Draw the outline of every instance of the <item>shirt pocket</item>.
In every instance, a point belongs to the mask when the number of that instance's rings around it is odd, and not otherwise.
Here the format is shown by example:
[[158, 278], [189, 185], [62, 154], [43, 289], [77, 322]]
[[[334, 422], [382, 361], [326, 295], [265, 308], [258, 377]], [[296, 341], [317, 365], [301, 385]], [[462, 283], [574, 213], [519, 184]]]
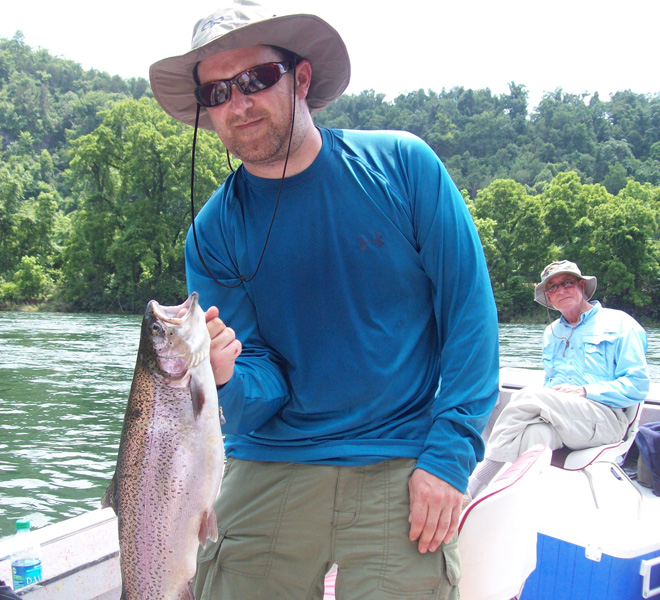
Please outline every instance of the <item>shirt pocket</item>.
[[614, 350], [616, 342], [618, 338], [617, 334], [605, 332], [606, 333], [592, 334], [583, 338], [584, 371], [594, 376], [595, 381], [609, 380], [614, 379], [614, 369], [615, 365], [614, 356]]

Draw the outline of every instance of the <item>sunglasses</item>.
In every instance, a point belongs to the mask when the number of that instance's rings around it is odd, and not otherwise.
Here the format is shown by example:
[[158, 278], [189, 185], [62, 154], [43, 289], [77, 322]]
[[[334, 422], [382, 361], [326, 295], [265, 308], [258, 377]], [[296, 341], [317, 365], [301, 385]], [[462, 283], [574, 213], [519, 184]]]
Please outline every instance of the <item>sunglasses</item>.
[[291, 67], [291, 62], [273, 62], [259, 65], [248, 69], [239, 73], [231, 79], [210, 82], [196, 88], [194, 93], [198, 103], [204, 107], [212, 107], [220, 105], [230, 100], [232, 84], [236, 86], [243, 94], [247, 95], [255, 93], [271, 87], [276, 84]]
[[546, 288], [546, 292], [552, 294], [558, 291], [560, 286], [565, 289], [567, 288], [571, 288], [577, 284], [577, 280], [571, 279], [566, 279], [558, 284], [554, 284]]

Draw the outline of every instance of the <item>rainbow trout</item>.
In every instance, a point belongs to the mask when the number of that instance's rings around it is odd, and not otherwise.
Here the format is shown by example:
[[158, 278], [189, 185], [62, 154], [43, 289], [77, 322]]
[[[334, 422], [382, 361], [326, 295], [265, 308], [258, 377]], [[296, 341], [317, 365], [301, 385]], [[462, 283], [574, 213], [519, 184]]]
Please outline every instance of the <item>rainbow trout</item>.
[[220, 485], [224, 458], [216, 388], [209, 358], [210, 339], [197, 295], [193, 293], [181, 306], [163, 307], [153, 300], [148, 303], [142, 324], [140, 344], [123, 426], [115, 474], [102, 500], [102, 506], [111, 506], [117, 515], [122, 579], [122, 600], [195, 600], [189, 583], [196, 571], [196, 555], [200, 544], [206, 545], [208, 539], [216, 541], [218, 535], [214, 504]]

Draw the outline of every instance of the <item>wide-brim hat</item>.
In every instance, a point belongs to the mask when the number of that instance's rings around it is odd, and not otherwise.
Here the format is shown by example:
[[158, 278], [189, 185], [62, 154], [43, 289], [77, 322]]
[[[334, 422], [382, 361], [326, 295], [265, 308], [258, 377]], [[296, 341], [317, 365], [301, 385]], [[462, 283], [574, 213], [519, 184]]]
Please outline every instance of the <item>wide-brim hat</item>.
[[597, 285], [597, 277], [582, 275], [581, 271], [574, 262], [564, 261], [553, 262], [545, 267], [541, 275], [541, 282], [535, 286], [535, 301], [548, 308], [557, 310], [552, 305], [547, 299], [546, 294], [546, 289], [548, 281], [555, 276], [562, 274], [570, 274], [586, 282], [585, 293], [587, 300], [590, 300], [595, 292]]
[[[160, 60], [150, 67], [150, 82], [154, 96], [162, 108], [173, 118], [194, 126], [197, 106], [194, 91], [197, 86], [193, 74], [194, 67], [198, 62], [218, 53], [259, 45], [277, 46], [295, 53], [310, 62], [312, 67], [312, 79], [306, 100], [311, 114], [317, 113], [338, 98], [346, 88], [350, 79], [350, 60], [344, 43], [337, 31], [326, 22], [315, 15], [303, 14], [276, 16], [269, 13], [253, 0], [234, 0], [231, 6], [221, 9], [196, 23], [193, 32], [191, 50], [185, 54]], [[205, 107], [201, 107], [199, 127], [214, 130]]]

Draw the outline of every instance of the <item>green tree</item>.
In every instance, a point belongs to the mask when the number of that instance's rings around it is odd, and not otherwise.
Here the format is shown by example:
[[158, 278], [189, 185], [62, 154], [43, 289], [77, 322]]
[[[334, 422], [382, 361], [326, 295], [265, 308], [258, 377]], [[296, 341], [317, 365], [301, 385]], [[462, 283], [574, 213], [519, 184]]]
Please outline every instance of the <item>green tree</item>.
[[537, 139], [537, 145], [542, 149], [546, 162], [561, 162], [567, 159], [575, 160], [581, 155], [592, 155], [595, 147], [595, 137], [592, 114], [584, 101], [584, 97], [565, 93], [559, 88], [552, 94], [545, 95], [531, 118], [531, 131]]
[[24, 256], [21, 260], [20, 264], [13, 276], [11, 281], [0, 284], [0, 301], [13, 302], [33, 302], [42, 300], [49, 294], [52, 287], [52, 283], [47, 275], [45, 270], [37, 261], [35, 257]]
[[616, 163], [609, 166], [607, 174], [603, 180], [603, 184], [610, 194], [617, 195], [626, 186], [628, 178], [627, 177], [627, 171], [625, 167], [619, 163]]
[[547, 244], [550, 260], [570, 260], [581, 263], [593, 234], [593, 211], [596, 206], [609, 203], [611, 197], [602, 185], [581, 184], [579, 175], [575, 172], [561, 172], [556, 175], [541, 195], [544, 221], [547, 227]]
[[603, 301], [609, 306], [620, 308], [639, 315], [641, 309], [649, 306], [658, 292], [658, 261], [660, 257], [658, 242], [658, 213], [653, 201], [654, 192], [649, 184], [642, 185], [637, 182], [629, 182], [612, 201], [595, 206], [593, 215], [594, 229], [591, 245], [582, 258], [585, 268], [598, 274]]
[[[116, 309], [133, 311], [141, 309], [151, 297], [165, 303], [179, 303], [185, 292], [185, 278], [183, 270], [183, 245], [190, 220], [188, 207], [192, 129], [170, 118], [151, 99], [119, 101], [103, 113], [103, 123], [93, 132], [72, 142], [71, 176], [80, 199], [80, 209], [74, 213], [71, 238], [65, 251], [64, 270], [67, 299], [76, 307], [94, 310], [111, 306]], [[196, 164], [196, 203], [199, 208], [228, 173], [222, 147], [217, 137], [209, 132], [199, 131]]]
[[539, 262], [544, 262], [547, 251], [545, 244], [545, 227], [542, 217], [542, 207], [538, 198], [527, 194], [524, 186], [512, 180], [495, 180], [487, 187], [479, 191], [474, 201], [468, 204], [481, 238], [493, 287], [499, 315], [502, 320], [508, 320], [515, 314], [527, 314], [531, 308], [531, 288], [529, 284], [537, 274]]
[[12, 161], [4, 165], [0, 164], [0, 276], [13, 271], [18, 263], [21, 255], [20, 241], [21, 233], [19, 228], [20, 220], [20, 213], [25, 197], [25, 190], [31, 183], [31, 177], [29, 173], [21, 163], [16, 161]]

